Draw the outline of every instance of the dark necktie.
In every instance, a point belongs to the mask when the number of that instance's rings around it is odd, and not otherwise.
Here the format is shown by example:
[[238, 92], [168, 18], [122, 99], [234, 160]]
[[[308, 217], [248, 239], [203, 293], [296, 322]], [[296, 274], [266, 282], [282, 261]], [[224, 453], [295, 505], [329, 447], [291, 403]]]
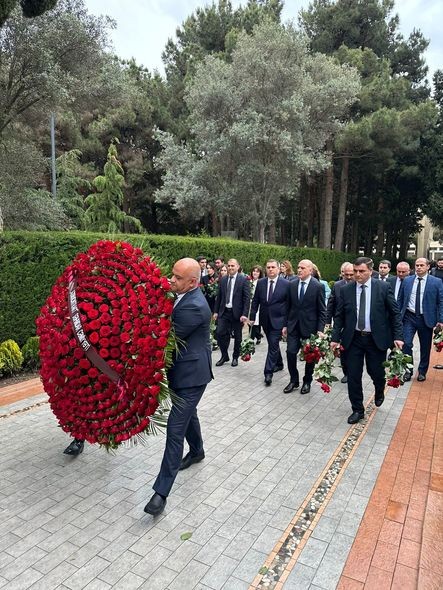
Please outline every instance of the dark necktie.
[[268, 293], [268, 297], [267, 301], [269, 302], [271, 299], [273, 294], [274, 286], [274, 281], [272, 280], [270, 280], [269, 290]]
[[230, 304], [231, 300], [231, 294], [232, 280], [232, 276], [230, 276], [228, 280], [227, 292], [227, 296], [226, 298], [227, 304]]
[[366, 285], [362, 285], [361, 288], [360, 303], [359, 307], [358, 322], [357, 324], [358, 330], [364, 331], [365, 327], [366, 304], [366, 298], [365, 293]]
[[416, 291], [415, 304], [415, 314], [417, 315], [421, 315], [421, 307], [420, 303], [421, 295], [421, 284], [422, 278], [418, 278], [418, 282]]
[[300, 290], [299, 298], [299, 302], [302, 302], [304, 296], [305, 286], [306, 283], [302, 281], [301, 283]]

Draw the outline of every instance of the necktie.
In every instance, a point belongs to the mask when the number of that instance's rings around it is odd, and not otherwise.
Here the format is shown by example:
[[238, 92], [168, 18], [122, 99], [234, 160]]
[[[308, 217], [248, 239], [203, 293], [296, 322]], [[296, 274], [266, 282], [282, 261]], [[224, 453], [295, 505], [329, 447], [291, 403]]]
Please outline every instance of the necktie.
[[358, 322], [357, 324], [358, 330], [364, 331], [365, 327], [366, 305], [366, 298], [365, 293], [366, 285], [362, 285], [361, 288], [360, 303], [359, 307]]
[[267, 301], [269, 302], [271, 299], [273, 294], [274, 286], [274, 281], [272, 280], [270, 280], [269, 290], [268, 293], [268, 297]]
[[228, 282], [227, 291], [227, 295], [226, 299], [227, 301], [227, 305], [230, 305], [231, 303], [231, 296], [232, 280], [232, 276], [230, 276]]
[[304, 296], [305, 286], [306, 283], [302, 281], [301, 283], [300, 290], [299, 298], [299, 302], [301, 302]]
[[421, 315], [421, 307], [420, 303], [421, 295], [421, 284], [422, 278], [418, 278], [418, 282], [417, 287], [415, 301], [415, 314], [417, 315]]

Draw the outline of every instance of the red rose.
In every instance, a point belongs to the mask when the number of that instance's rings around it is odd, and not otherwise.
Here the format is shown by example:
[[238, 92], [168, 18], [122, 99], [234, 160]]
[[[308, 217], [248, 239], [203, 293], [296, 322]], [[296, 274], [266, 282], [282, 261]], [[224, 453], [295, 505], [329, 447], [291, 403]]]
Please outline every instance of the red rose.
[[92, 332], [88, 337], [91, 344], [97, 344], [99, 341], [99, 336], [97, 332]]
[[331, 388], [328, 384], [324, 383], [321, 383], [321, 389], [326, 393], [330, 393], [331, 389]]

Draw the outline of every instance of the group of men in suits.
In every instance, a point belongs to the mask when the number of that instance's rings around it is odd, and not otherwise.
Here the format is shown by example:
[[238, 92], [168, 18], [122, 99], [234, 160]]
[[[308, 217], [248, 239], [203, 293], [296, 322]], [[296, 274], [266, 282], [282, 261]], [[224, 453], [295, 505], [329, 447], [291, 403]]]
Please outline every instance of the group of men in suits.
[[[298, 263], [296, 280], [288, 281], [279, 275], [279, 265], [277, 260], [269, 260], [266, 265], [266, 277], [258, 281], [252, 302], [251, 308], [250, 321], [254, 322], [257, 311], [260, 310], [260, 320], [268, 342], [268, 350], [264, 370], [264, 381], [266, 386], [270, 386], [275, 372], [283, 369], [283, 360], [279, 344], [282, 337], [287, 339], [287, 363], [290, 376], [290, 381], [283, 391], [287, 394], [300, 387], [300, 380], [297, 365], [297, 357], [302, 341], [314, 333], [322, 333], [325, 327], [326, 311], [324, 290], [320, 282], [312, 276], [313, 264], [310, 260], [303, 260]], [[314, 368], [314, 363], [306, 363], [302, 386], [299, 393], [305, 394], [310, 392]]]
[[[233, 366], [237, 367], [243, 324], [252, 324], [259, 309], [260, 321], [268, 341], [268, 348], [264, 370], [264, 383], [270, 387], [274, 372], [284, 369], [279, 340], [287, 338], [287, 362], [290, 380], [283, 392], [290, 393], [301, 386], [297, 358], [302, 341], [312, 334], [322, 334], [326, 324], [333, 324], [331, 348], [343, 345], [342, 364], [352, 410], [347, 423], [354, 424], [364, 417], [362, 377], [364, 361], [375, 388], [375, 405], [380, 406], [384, 400], [385, 376], [383, 364], [389, 348], [397, 347], [412, 355], [413, 337], [417, 332], [420, 343], [420, 360], [418, 368], [418, 381], [425, 381], [428, 368], [434, 326], [443, 327], [443, 281], [429, 274], [429, 262], [423, 257], [415, 261], [415, 272], [412, 276], [407, 262], [397, 264], [397, 277], [390, 277], [385, 268], [379, 268], [378, 276], [374, 279], [372, 259], [360, 256], [352, 263], [343, 263], [341, 270], [341, 279], [335, 283], [326, 309], [324, 291], [319, 281], [312, 276], [313, 264], [309, 259], [298, 262], [296, 280], [289, 281], [279, 275], [279, 262], [271, 259], [266, 263], [266, 278], [259, 279], [251, 303], [249, 280], [239, 270], [239, 262], [233, 258], [227, 262], [228, 275], [221, 280], [214, 316], [218, 321], [217, 331], [222, 357], [216, 364], [220, 366], [229, 360], [228, 351], [231, 335], [234, 334]], [[153, 486], [154, 494], [145, 507], [145, 512], [155, 516], [163, 512], [177, 472], [203, 460], [205, 456], [197, 406], [208, 384], [213, 377], [211, 366], [211, 349], [209, 335], [211, 311], [199, 287], [203, 265], [194, 259], [185, 258], [175, 262], [170, 282], [172, 291], [176, 296], [172, 317], [175, 333], [183, 344], [174, 355], [173, 363], [168, 372], [168, 382], [175, 395], [168, 421], [165, 451], [159, 473]], [[309, 393], [315, 364], [306, 362], [300, 394]], [[189, 452], [183, 456], [184, 440], [189, 444]]]

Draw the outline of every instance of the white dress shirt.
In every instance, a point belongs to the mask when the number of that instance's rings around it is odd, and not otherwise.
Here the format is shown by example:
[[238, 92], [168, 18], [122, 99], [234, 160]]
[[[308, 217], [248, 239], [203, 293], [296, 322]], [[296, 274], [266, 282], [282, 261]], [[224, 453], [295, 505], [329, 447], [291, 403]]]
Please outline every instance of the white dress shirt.
[[[366, 286], [365, 293], [365, 326], [364, 331], [371, 332], [370, 317], [371, 295], [371, 278], [364, 284]], [[359, 330], [358, 325], [358, 321], [360, 306], [360, 298], [362, 289], [362, 285], [356, 282], [356, 304], [357, 318], [355, 330]]]
[[[411, 312], [415, 314], [415, 307], [416, 295], [418, 283], [418, 278], [416, 275], [415, 278], [410, 296], [407, 309]], [[420, 291], [420, 314], [423, 314], [423, 299], [425, 287], [426, 285], [427, 275], [425, 275], [420, 282], [421, 282]]]

